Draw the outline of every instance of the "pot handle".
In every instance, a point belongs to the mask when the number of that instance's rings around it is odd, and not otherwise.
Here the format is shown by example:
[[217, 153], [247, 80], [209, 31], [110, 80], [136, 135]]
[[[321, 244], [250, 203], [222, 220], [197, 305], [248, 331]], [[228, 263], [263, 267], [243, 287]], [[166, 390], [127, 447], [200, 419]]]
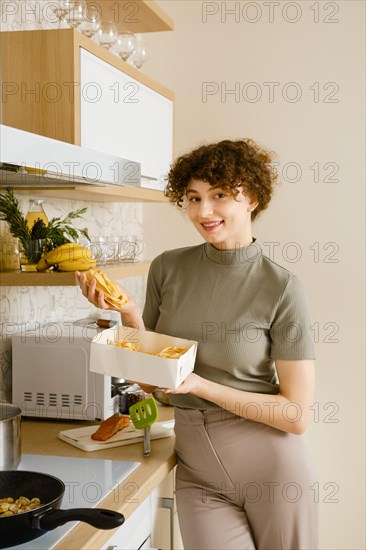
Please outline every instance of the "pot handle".
[[117, 528], [123, 524], [126, 518], [121, 514], [108, 509], [96, 508], [98, 509], [81, 508], [74, 508], [65, 510], [61, 509], [54, 509], [48, 510], [39, 515], [34, 515], [32, 519], [32, 526], [38, 529], [49, 531], [54, 529], [71, 521], [81, 521], [89, 524], [96, 528], [105, 530]]

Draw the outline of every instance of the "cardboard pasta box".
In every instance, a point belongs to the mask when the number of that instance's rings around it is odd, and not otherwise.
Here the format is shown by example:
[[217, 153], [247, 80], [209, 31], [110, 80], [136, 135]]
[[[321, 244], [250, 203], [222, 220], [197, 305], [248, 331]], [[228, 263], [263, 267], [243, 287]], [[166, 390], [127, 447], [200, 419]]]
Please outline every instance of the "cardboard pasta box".
[[[105, 330], [92, 339], [90, 353], [90, 370], [97, 373], [167, 388], [176, 388], [193, 371], [197, 350], [198, 342], [152, 332], [120, 326]], [[160, 357], [149, 353], [158, 353], [166, 347], [179, 347], [188, 349], [177, 359]], [[138, 352], [118, 347], [111, 344], [122, 341], [140, 346]]]

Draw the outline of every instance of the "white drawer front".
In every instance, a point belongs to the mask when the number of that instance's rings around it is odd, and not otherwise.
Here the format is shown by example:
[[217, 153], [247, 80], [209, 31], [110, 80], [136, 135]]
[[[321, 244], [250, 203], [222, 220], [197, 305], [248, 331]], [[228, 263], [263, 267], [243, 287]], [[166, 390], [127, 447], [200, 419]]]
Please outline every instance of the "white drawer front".
[[147, 497], [145, 500], [125, 522], [103, 547], [102, 550], [108, 550], [112, 549], [119, 550], [139, 550], [150, 536], [151, 524], [151, 514], [150, 497]]

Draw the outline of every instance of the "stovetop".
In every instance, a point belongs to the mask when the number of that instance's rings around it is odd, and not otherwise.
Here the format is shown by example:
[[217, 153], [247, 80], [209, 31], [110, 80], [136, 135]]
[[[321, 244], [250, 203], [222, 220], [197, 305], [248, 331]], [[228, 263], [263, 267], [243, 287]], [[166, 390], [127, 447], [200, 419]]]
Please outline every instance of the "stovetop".
[[[61, 505], [61, 509], [76, 508], [93, 508], [111, 492], [115, 489], [117, 498], [117, 486], [133, 472], [141, 463], [135, 462], [81, 458], [62, 457], [41, 455], [22, 454], [21, 460], [18, 470], [25, 470], [45, 473], [56, 476], [63, 481], [66, 486], [65, 493]], [[57, 528], [40, 537], [21, 545], [17, 545], [17, 550], [50, 550], [78, 523], [74, 521]]]

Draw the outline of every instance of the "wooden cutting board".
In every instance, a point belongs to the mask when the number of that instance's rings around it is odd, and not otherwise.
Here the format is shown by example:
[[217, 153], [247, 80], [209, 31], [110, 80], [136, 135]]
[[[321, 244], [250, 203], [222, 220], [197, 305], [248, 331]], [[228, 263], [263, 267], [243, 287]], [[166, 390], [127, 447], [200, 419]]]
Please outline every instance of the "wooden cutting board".
[[[98, 425], [62, 431], [58, 432], [58, 438], [82, 450], [90, 452], [124, 445], [132, 444], [143, 441], [144, 434], [144, 430], [137, 429], [132, 425], [122, 430], [107, 440], [103, 441], [92, 440], [91, 435], [97, 430]], [[162, 422], [155, 422], [151, 427], [150, 436], [151, 440], [168, 437], [172, 435], [174, 426], [174, 420]]]

